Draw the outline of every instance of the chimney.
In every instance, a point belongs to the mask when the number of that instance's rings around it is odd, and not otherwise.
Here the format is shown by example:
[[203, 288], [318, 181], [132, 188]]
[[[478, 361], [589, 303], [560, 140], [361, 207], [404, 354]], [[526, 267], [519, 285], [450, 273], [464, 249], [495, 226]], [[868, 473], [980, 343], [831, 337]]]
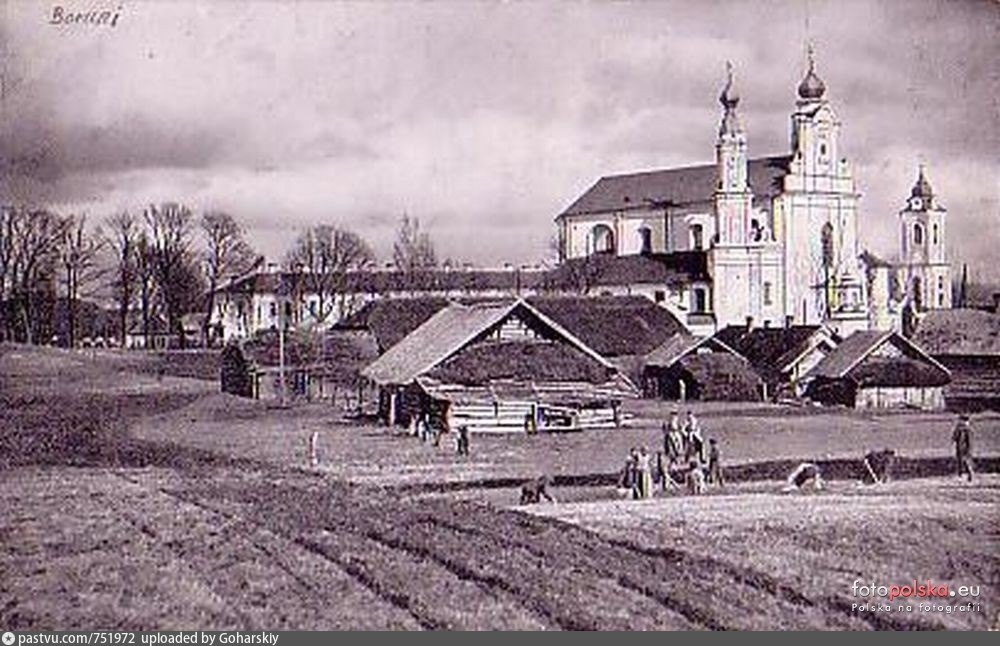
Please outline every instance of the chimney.
[[793, 327], [794, 323], [794, 315], [786, 315], [785, 318], [785, 328], [789, 328]]
[[746, 319], [746, 328], [748, 331], [753, 329], [754, 320], [754, 316], [747, 316]]

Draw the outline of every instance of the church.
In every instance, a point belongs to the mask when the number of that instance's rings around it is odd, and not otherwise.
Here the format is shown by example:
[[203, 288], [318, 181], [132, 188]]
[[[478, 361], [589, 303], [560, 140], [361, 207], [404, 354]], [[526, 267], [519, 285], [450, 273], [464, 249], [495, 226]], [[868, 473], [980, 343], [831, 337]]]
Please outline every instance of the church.
[[715, 163], [603, 177], [556, 217], [561, 262], [580, 264], [599, 256], [621, 257], [639, 255], [666, 262], [679, 255], [703, 255], [708, 278], [701, 281], [678, 281], [666, 286], [661, 301], [695, 332], [709, 334], [730, 325], [753, 323], [763, 326], [825, 325], [844, 338], [858, 330], [899, 328], [900, 314], [907, 306], [916, 312], [951, 306], [951, 278], [945, 251], [945, 213], [922, 170], [899, 218], [901, 232], [899, 258], [889, 263], [861, 250], [858, 227], [859, 197], [851, 165], [840, 152], [841, 123], [816, 68], [814, 54], [810, 48], [807, 72], [797, 88], [797, 98], [791, 116], [789, 153], [750, 158], [747, 134], [739, 117], [739, 97], [731, 64], [719, 99], [722, 111], [715, 148]]

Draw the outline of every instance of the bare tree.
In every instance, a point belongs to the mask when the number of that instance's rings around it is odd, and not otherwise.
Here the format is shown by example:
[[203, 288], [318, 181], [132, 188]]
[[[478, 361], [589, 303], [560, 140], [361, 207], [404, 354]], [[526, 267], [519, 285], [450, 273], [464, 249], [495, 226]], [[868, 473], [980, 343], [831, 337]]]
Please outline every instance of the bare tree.
[[112, 288], [118, 311], [118, 329], [120, 345], [125, 348], [129, 315], [138, 285], [137, 250], [140, 228], [134, 217], [127, 210], [109, 217], [106, 221], [105, 245], [112, 251], [114, 256]]
[[203, 263], [208, 285], [206, 301], [206, 314], [202, 331], [204, 344], [208, 346], [211, 342], [210, 328], [212, 315], [215, 305], [216, 292], [223, 279], [228, 275], [244, 273], [262, 260], [257, 255], [246, 240], [243, 228], [231, 215], [219, 212], [204, 213], [200, 221], [201, 230], [205, 238], [206, 246]]
[[155, 252], [146, 230], [140, 230], [136, 240], [135, 255], [135, 276], [139, 299], [141, 323], [144, 345], [147, 349], [151, 347], [151, 337], [150, 324], [155, 311], [156, 281]]
[[316, 295], [315, 305], [309, 313], [317, 324], [326, 324], [338, 309], [342, 313], [353, 308], [353, 292], [350, 288], [349, 279], [352, 273], [368, 269], [375, 263], [375, 256], [370, 247], [357, 233], [334, 226], [318, 226], [307, 230], [300, 236], [285, 262], [295, 277], [293, 289], [295, 302], [298, 306], [303, 291]]
[[393, 262], [397, 268], [407, 273], [423, 270], [432, 269], [438, 266], [437, 257], [434, 245], [428, 233], [421, 231], [419, 218], [411, 218], [405, 213], [401, 219], [393, 249]]
[[549, 250], [555, 257], [560, 259], [558, 265], [545, 272], [545, 277], [542, 282], [544, 291], [564, 292], [588, 295], [594, 287], [598, 286], [606, 270], [606, 256], [602, 254], [591, 254], [584, 256], [572, 258], [564, 258], [561, 238], [554, 237], [549, 240]]
[[152, 249], [153, 270], [157, 291], [163, 305], [170, 333], [177, 335], [182, 349], [186, 344], [182, 317], [192, 309], [198, 299], [200, 288], [194, 255], [192, 251], [193, 215], [187, 207], [174, 203], [164, 203], [160, 207], [150, 206], [144, 213], [149, 232], [149, 239]]
[[68, 316], [67, 342], [69, 348], [77, 347], [78, 315], [81, 290], [85, 290], [95, 284], [100, 276], [101, 270], [98, 263], [102, 242], [100, 232], [94, 234], [87, 230], [85, 215], [71, 215], [65, 218], [62, 228], [62, 238], [60, 242], [60, 257]]
[[13, 288], [13, 271], [15, 219], [17, 218], [17, 211], [12, 207], [6, 207], [0, 208], [0, 341], [12, 336], [10, 317], [10, 298]]
[[19, 338], [28, 343], [36, 342], [45, 325], [51, 322], [50, 310], [55, 300], [55, 276], [60, 247], [67, 221], [46, 210], [29, 211], [25, 209], [13, 207], [3, 210], [3, 239], [0, 244], [3, 249], [3, 269], [7, 303], [5, 321], [8, 335], [13, 338]]

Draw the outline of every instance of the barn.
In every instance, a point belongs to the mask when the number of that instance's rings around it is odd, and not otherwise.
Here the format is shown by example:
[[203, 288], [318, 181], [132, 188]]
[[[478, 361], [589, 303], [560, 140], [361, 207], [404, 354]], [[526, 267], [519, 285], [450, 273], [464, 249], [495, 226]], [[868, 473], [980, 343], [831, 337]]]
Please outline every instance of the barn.
[[682, 333], [676, 335], [646, 356], [642, 382], [644, 396], [673, 400], [759, 401], [764, 394], [763, 382], [746, 359], [714, 337], [699, 337]]
[[523, 299], [512, 301], [470, 304], [453, 303], [437, 313], [364, 369], [361, 374], [379, 386], [380, 414], [386, 423], [406, 425], [417, 415], [427, 413], [435, 426], [448, 430], [466, 426], [472, 431], [560, 431], [615, 426], [621, 423], [620, 405], [625, 399], [639, 396], [635, 386], [609, 361]]
[[748, 319], [747, 324], [727, 326], [716, 333], [715, 338], [747, 359], [765, 384], [767, 391], [765, 398], [796, 397], [802, 394], [804, 388], [800, 382], [803, 376], [836, 348], [840, 338], [827, 327], [819, 325], [787, 325], [783, 327], [766, 327], [754, 326], [752, 319]]
[[948, 409], [963, 412], [976, 412], [986, 410], [1000, 410], [1000, 313], [971, 309], [932, 310], [921, 316], [914, 335], [912, 339], [952, 372], [952, 382], [945, 387], [944, 395]]
[[944, 388], [951, 380], [948, 369], [906, 338], [893, 331], [858, 331], [847, 338], [808, 373], [804, 377], [807, 397], [822, 404], [874, 409], [909, 408], [940, 410], [945, 407]]

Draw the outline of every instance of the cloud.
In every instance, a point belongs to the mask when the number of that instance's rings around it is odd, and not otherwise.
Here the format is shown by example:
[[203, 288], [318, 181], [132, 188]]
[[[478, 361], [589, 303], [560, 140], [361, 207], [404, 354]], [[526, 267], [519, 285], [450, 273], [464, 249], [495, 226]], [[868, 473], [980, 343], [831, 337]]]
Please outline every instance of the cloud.
[[789, 117], [804, 67], [806, 36], [816, 42], [819, 68], [843, 123], [843, 143], [865, 194], [861, 216], [864, 242], [883, 252], [893, 250], [895, 213], [910, 187], [919, 161], [929, 162], [935, 187], [951, 209], [953, 253], [1000, 280], [1000, 270], [992, 260], [998, 205], [996, 150], [1000, 147], [999, 11], [990, 3], [846, 1], [840, 2], [474, 3], [128, 3], [115, 30], [47, 26], [47, 6], [12, 2], [5, 9], [4, 95], [0, 137], [3, 199], [51, 201], [55, 206], [99, 212], [166, 199], [182, 200], [197, 208], [224, 208], [246, 222], [258, 247], [277, 258], [302, 227], [329, 220], [357, 228], [382, 252], [389, 250], [395, 224], [402, 212], [421, 217], [447, 256], [492, 263], [533, 261], [546, 254], [554, 216], [602, 174], [711, 161], [720, 110], [717, 100], [727, 59], [735, 62], [752, 156], [787, 151]]

